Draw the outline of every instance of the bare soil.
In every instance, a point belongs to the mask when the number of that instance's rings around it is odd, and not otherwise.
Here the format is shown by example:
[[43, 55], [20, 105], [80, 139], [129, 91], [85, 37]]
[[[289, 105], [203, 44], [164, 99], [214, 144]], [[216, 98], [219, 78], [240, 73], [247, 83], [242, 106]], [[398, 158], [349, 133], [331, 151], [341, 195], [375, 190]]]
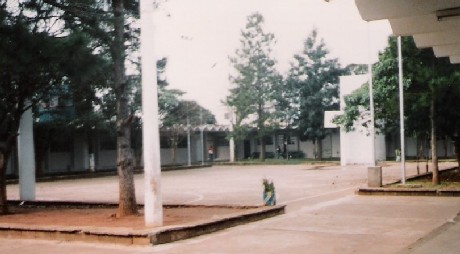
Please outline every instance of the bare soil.
[[[10, 214], [0, 216], [0, 223], [8, 223], [21, 224], [29, 226], [50, 226], [99, 227], [118, 227], [134, 229], [146, 229], [144, 223], [143, 210], [141, 209], [138, 215], [130, 216], [119, 218], [115, 217], [116, 208], [78, 208], [56, 207], [11, 206], [10, 207]], [[199, 206], [195, 207], [176, 207], [163, 209], [164, 222], [164, 226], [179, 225], [197, 222], [204, 220], [213, 220], [223, 218], [232, 215], [238, 215], [248, 210], [250, 208], [228, 207], [212, 207]]]

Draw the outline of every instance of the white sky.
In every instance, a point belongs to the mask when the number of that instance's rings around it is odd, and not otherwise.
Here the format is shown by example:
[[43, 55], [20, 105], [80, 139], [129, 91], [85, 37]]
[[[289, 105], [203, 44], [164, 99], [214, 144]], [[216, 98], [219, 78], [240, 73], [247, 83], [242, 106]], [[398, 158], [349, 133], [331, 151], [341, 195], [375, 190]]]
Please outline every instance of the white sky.
[[[294, 55], [302, 50], [303, 42], [315, 27], [318, 32], [318, 36], [324, 39], [327, 47], [331, 51], [330, 57], [338, 58], [342, 66], [352, 63], [367, 63], [370, 55], [372, 60], [376, 62], [378, 52], [384, 49], [391, 31], [389, 24], [385, 21], [381, 22], [371, 22], [369, 26], [360, 16], [353, 0], [334, 0], [328, 3], [322, 0], [178, 0], [170, 0], [161, 5], [155, 12], [155, 22], [156, 40], [155, 51], [158, 57], [168, 57], [167, 76], [171, 88], [177, 88], [185, 92], [184, 99], [196, 100], [201, 105], [214, 113], [219, 123], [223, 124], [227, 123], [223, 116], [226, 110], [221, 102], [228, 94], [228, 90], [231, 85], [228, 79], [229, 73], [233, 70], [228, 59], [239, 46], [240, 34], [246, 23], [246, 17], [257, 11], [265, 17], [264, 31], [274, 33], [277, 43], [273, 50], [281, 73], [285, 74]], [[371, 50], [369, 55], [369, 37]]]

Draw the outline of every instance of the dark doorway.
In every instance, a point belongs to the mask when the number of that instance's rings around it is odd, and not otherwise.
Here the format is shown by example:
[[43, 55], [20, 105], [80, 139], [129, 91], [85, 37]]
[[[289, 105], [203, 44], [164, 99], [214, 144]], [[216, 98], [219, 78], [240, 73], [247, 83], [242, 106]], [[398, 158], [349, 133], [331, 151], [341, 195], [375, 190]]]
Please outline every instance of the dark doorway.
[[251, 157], [251, 149], [250, 140], [244, 140], [244, 158], [246, 159]]

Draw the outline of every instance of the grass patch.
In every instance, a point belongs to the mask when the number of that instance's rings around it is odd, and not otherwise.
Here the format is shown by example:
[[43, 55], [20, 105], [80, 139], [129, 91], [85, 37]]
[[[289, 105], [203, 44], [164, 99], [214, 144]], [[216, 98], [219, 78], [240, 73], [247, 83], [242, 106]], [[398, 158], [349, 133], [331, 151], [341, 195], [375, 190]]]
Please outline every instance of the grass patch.
[[412, 188], [416, 189], [417, 188], [430, 189], [441, 190], [460, 189], [460, 171], [457, 167], [456, 169], [440, 171], [440, 176], [441, 184], [437, 185], [432, 183], [432, 175], [428, 174], [423, 176], [412, 179], [407, 180], [405, 185], [399, 183], [391, 184], [385, 187], [396, 188]]
[[322, 164], [328, 163], [337, 164], [338, 166], [339, 160], [334, 159], [322, 160], [322, 161], [311, 159], [288, 159], [290, 160], [282, 159], [265, 159], [265, 161], [261, 161], [257, 159], [244, 159], [246, 160], [242, 160], [231, 163], [229, 162], [218, 163], [214, 163], [214, 165], [268, 165], [290, 165], [311, 164], [309, 165]]

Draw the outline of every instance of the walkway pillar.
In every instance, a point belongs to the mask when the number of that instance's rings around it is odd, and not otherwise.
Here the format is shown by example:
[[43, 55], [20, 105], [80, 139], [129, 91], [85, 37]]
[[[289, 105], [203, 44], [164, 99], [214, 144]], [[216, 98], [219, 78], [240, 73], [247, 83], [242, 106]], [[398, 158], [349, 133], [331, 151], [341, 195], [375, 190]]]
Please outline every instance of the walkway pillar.
[[375, 167], [368, 167], [368, 187], [382, 187], [382, 168], [378, 166], [373, 166]]
[[405, 163], [405, 136], [404, 113], [404, 103], [403, 80], [403, 65], [401, 41], [401, 36], [398, 36], [397, 40], [398, 50], [398, 66], [399, 92], [400, 126], [400, 130], [401, 152], [401, 183], [404, 184], [406, 183], [406, 179], [405, 170], [406, 172]]
[[235, 162], [235, 142], [233, 137], [231, 137], [229, 141], [230, 158], [230, 162]]
[[20, 196], [20, 200], [26, 200], [28, 201], [35, 200], [35, 162], [34, 145], [33, 126], [33, 122], [32, 109], [30, 108], [22, 114], [20, 122], [18, 141], [18, 155], [19, 177]]
[[[235, 162], [235, 140], [233, 136], [229, 139], [229, 147], [230, 157], [229, 155], [230, 162]], [[233, 123], [233, 112], [231, 112], [230, 125], [230, 133], [233, 133], [234, 128]]]
[[189, 116], [187, 116], [187, 162], [188, 162], [187, 164], [190, 168], [191, 164], [191, 130], [190, 130], [191, 128]]
[[142, 100], [143, 122], [143, 144], [144, 166], [144, 218], [146, 226], [161, 226], [163, 223], [163, 213], [161, 187], [161, 170], [159, 137], [158, 106], [157, 78], [156, 67], [156, 59], [154, 51], [154, 0], [140, 0], [140, 6], [141, 28], [141, 42], [140, 46], [141, 50], [142, 68]]

